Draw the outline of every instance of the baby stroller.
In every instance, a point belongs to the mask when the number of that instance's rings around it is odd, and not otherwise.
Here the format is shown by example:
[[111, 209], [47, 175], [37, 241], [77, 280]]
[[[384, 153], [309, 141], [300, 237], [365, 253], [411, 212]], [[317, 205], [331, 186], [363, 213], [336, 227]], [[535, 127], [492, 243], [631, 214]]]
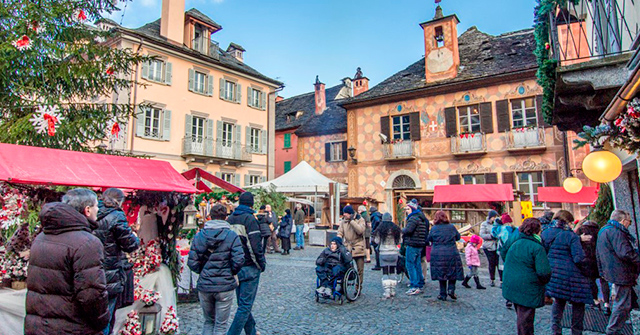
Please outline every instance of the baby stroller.
[[[322, 295], [315, 291], [315, 299], [317, 303], [322, 299], [330, 299], [334, 301], [338, 300], [341, 306], [344, 302], [345, 297], [350, 302], [354, 301], [359, 297], [361, 290], [359, 282], [359, 275], [352, 263], [351, 265], [345, 272], [343, 278], [335, 278], [332, 283], [332, 293], [330, 296]], [[320, 288], [320, 280], [316, 279], [316, 288]]]

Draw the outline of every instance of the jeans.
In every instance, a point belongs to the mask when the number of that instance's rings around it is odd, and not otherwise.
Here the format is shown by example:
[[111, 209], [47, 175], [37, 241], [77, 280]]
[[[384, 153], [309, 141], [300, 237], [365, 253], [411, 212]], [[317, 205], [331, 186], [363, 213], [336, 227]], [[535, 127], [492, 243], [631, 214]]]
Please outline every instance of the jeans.
[[304, 225], [296, 225], [296, 243], [298, 248], [300, 248], [304, 247]]
[[633, 286], [621, 286], [615, 285], [615, 290], [611, 292], [613, 298], [612, 301], [612, 311], [606, 331], [607, 335], [621, 334], [621, 331], [629, 317], [632, 305], [632, 294]]
[[[497, 253], [497, 251], [490, 251], [486, 249], [483, 249], [488, 261], [488, 267], [490, 278], [493, 282], [495, 279], [495, 272], [498, 267], [499, 261], [499, 257]], [[500, 280], [502, 280], [502, 270], [498, 270], [498, 272]]]
[[234, 293], [232, 289], [231, 291], [214, 293], [212, 292], [199, 292], [199, 299], [203, 312], [204, 322], [202, 334], [205, 335], [222, 335], [226, 334], [229, 326], [229, 320]]
[[410, 282], [411, 284], [410, 288], [422, 288], [425, 284], [425, 280], [423, 276], [421, 261], [421, 248], [406, 246], [406, 268], [409, 275]]
[[110, 322], [107, 325], [103, 331], [103, 335], [109, 335], [111, 332], [111, 328], [113, 327], [112, 322], [113, 318], [112, 317], [115, 311], [115, 309], [117, 301], [117, 296], [113, 296], [115, 297], [109, 297], [108, 306], [109, 318]]
[[244, 329], [246, 335], [256, 335], [256, 324], [251, 311], [257, 293], [261, 271], [254, 265], [250, 266], [244, 266], [237, 275], [239, 281], [239, 285], [236, 292], [237, 303], [238, 307], [232, 323], [227, 334], [230, 335], [240, 335]]
[[316, 271], [321, 287], [327, 287], [333, 289], [333, 281], [336, 279], [342, 279], [346, 270], [342, 265], [336, 265], [331, 268], [324, 266], [317, 266]]
[[[585, 304], [583, 303], [571, 302], [572, 306], [572, 311], [571, 334], [574, 335], [581, 335], [583, 332], [583, 326], [585, 310]], [[567, 301], [559, 298], [554, 298], [554, 302], [552, 308], [552, 334], [562, 334], [562, 329], [561, 325], [563, 317], [564, 311]]]
[[517, 316], [517, 335], [533, 335], [534, 333], [535, 308], [526, 307], [516, 304], [514, 304]]

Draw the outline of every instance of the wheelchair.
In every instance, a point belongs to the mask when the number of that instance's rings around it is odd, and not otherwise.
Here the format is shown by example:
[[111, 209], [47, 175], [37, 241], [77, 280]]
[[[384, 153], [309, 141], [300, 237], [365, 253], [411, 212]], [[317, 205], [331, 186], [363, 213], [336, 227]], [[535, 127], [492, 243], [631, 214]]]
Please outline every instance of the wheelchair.
[[[315, 291], [315, 299], [317, 303], [322, 299], [330, 299], [334, 301], [338, 301], [341, 306], [343, 304], [345, 299], [351, 302], [356, 301], [361, 292], [361, 287], [359, 281], [359, 275], [353, 264], [345, 271], [343, 278], [335, 278], [332, 283], [332, 295], [328, 296], [322, 295]], [[316, 282], [316, 289], [320, 287], [320, 281], [317, 277]], [[340, 290], [336, 290], [339, 283], [341, 286]]]

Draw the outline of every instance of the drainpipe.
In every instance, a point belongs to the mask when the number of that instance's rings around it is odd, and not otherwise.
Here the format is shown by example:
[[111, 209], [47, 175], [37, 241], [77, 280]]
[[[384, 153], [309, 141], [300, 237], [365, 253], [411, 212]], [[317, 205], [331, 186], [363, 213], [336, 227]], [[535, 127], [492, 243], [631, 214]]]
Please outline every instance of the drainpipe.
[[[130, 153], [133, 154], [134, 143], [135, 135], [135, 130], [137, 127], [137, 118], [132, 117], [130, 122], [131, 126], [130, 139]], [[139, 70], [139, 64], [135, 64], [137, 65], [133, 74], [134, 78], [133, 97], [132, 106], [135, 106], [137, 101], [138, 76]], [[138, 54], [141, 49], [143, 45], [143, 40], [144, 39], [140, 38], [140, 43], [135, 53]]]
[[[270, 147], [275, 144], [268, 140], [267, 141], [267, 169], [266, 173], [267, 177], [267, 181], [269, 178], [269, 166], [271, 153], [270, 152]], [[281, 85], [276, 89], [272, 92], [269, 92], [267, 98], [267, 102], [270, 102], [270, 96], [274, 94], [274, 102], [275, 100], [275, 96], [276, 94], [284, 89], [284, 85]], [[267, 123], [266, 121], [267, 129], [267, 134], [269, 134], [270, 130], [269, 113], [269, 109], [270, 103], [268, 103], [267, 110]], [[275, 113], [275, 103], [274, 104], [274, 110], [271, 112]], [[274, 171], [275, 169], [275, 158], [274, 160]], [[275, 128], [274, 130], [274, 140], [275, 138]], [[275, 121], [274, 123], [274, 129], [275, 127]], [[275, 118], [275, 114], [274, 115], [274, 120]], [[275, 155], [275, 150], [274, 153]]]

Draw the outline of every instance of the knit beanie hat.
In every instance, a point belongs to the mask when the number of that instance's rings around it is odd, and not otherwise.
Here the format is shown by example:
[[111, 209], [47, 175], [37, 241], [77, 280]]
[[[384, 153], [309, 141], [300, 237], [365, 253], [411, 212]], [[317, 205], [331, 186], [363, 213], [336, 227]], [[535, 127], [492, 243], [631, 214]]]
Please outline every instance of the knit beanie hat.
[[488, 215], [488, 219], [490, 219], [498, 216], [500, 214], [497, 211], [493, 210], [491, 210]]
[[513, 223], [513, 221], [509, 214], [507, 213], [503, 213], [501, 217], [501, 222], [502, 220], [503, 224]]
[[241, 194], [239, 198], [239, 203], [240, 205], [244, 205], [249, 207], [253, 207], [254, 203], [254, 197], [252, 193], [250, 192], [245, 192]]
[[387, 212], [382, 215], [382, 221], [390, 221], [392, 222], [393, 220], [392, 215], [389, 213]]
[[352, 206], [350, 205], [348, 205], [344, 207], [343, 212], [347, 214], [351, 214], [351, 215], [355, 214], [355, 212]]
[[370, 213], [373, 213], [378, 211], [377, 207], [375, 206], [371, 206], [370, 209]]
[[331, 239], [331, 242], [336, 242], [338, 245], [339, 246], [343, 244], [343, 241], [341, 237], [337, 236], [336, 236]]
[[477, 235], [472, 235], [470, 239], [470, 243], [479, 244], [480, 242], [480, 237]]
[[408, 203], [408, 206], [413, 210], [417, 210], [418, 208], [417, 200], [416, 202], [412, 201]]

